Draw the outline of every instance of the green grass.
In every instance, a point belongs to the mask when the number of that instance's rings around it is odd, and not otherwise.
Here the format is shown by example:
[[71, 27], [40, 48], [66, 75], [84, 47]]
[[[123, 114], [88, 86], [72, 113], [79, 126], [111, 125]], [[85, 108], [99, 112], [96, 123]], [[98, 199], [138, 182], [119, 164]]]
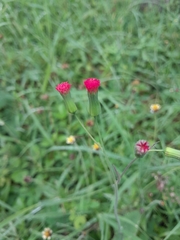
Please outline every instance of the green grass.
[[[52, 240], [81, 240], [121, 240], [117, 231], [117, 223], [114, 213], [115, 198], [112, 184], [113, 179], [112, 164], [121, 172], [134, 157], [134, 144], [140, 139], [147, 139], [150, 144], [159, 141], [156, 147], [160, 149], [168, 146], [180, 149], [179, 125], [180, 117], [180, 67], [180, 24], [178, 0], [160, 1], [144, 4], [140, 1], [115, 1], [41, 0], [3, 0], [0, 6], [0, 160], [0, 240], [21, 240], [26, 239], [31, 240], [42, 239], [41, 233], [46, 226], [53, 230]], [[118, 192], [118, 213], [123, 230], [124, 240], [159, 240], [163, 239], [175, 240], [180, 238], [180, 228], [179, 219], [180, 207], [179, 174], [180, 164], [179, 160], [165, 157], [162, 152], [151, 152], [141, 159], [137, 160], [123, 177]], [[73, 86], [72, 95], [79, 109], [77, 114], [93, 137], [104, 146], [104, 151], [94, 152], [92, 148], [93, 142], [74, 116], [69, 114], [66, 110], [61, 97], [55, 90], [56, 84], [68, 80]], [[88, 113], [88, 100], [86, 92], [82, 87], [83, 80], [90, 77], [100, 78], [102, 84], [99, 93], [102, 110], [97, 124], [91, 127], [87, 125], [87, 121], [92, 119]], [[151, 114], [148, 107], [153, 103], [159, 103], [162, 109], [156, 114]], [[66, 139], [70, 135], [76, 136], [76, 145], [66, 145]], [[159, 188], [160, 184], [165, 184], [161, 192]], [[138, 79], [139, 85], [131, 84]]]

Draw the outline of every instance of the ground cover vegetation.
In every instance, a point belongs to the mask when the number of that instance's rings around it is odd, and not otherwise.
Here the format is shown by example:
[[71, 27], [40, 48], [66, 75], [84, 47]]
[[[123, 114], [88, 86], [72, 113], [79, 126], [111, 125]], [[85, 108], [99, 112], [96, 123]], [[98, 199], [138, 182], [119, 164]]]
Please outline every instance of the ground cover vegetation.
[[[2, 0], [0, 4], [0, 239], [17, 240], [23, 239], [34, 240], [48, 237], [47, 231], [53, 231], [51, 239], [120, 240], [117, 230], [117, 221], [114, 211], [115, 201], [112, 178], [113, 174], [106, 162], [116, 165], [117, 172], [121, 173], [135, 156], [134, 147], [136, 142], [141, 139], [147, 140], [151, 146], [156, 142], [155, 149], [163, 149], [167, 146], [180, 149], [180, 53], [180, 9], [178, 0], [162, 1], [145, 1], [103, 0], [98, 1], [60, 0]], [[163, 152], [150, 152], [133, 164], [122, 178], [118, 190], [118, 202], [117, 211], [123, 231], [124, 240], [156, 240], [165, 239], [173, 240], [180, 239], [180, 201], [179, 174], [180, 160], [165, 156]], [[92, 77], [102, 80], [98, 95], [101, 106], [101, 113], [97, 121], [89, 115], [87, 93], [83, 85], [83, 80]], [[71, 95], [78, 108], [78, 117], [96, 141], [102, 145], [104, 149], [99, 149], [73, 114], [69, 114], [60, 95], [55, 89], [56, 85], [67, 80], [72, 84]], [[158, 104], [162, 107], [157, 113], [151, 114], [150, 104]]]

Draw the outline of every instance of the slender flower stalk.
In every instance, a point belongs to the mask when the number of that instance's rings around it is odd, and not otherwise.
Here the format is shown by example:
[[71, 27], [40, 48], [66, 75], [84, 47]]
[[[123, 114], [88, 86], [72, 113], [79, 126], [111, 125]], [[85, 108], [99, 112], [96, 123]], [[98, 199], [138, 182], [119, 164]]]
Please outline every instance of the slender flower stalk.
[[60, 93], [64, 100], [65, 105], [67, 109], [70, 113], [75, 113], [77, 110], [77, 108], [74, 102], [71, 97], [70, 91], [71, 87], [71, 84], [67, 82], [63, 82], [61, 83], [56, 86], [56, 90]]
[[173, 148], [167, 147], [164, 149], [150, 149], [149, 152], [164, 152], [167, 157], [172, 157], [173, 158], [180, 159], [180, 150], [175, 149]]
[[[77, 115], [76, 113], [75, 116], [77, 120], [82, 127], [86, 132], [91, 139], [97, 144], [99, 143], [93, 138], [93, 137], [84, 125]], [[101, 147], [99, 144], [100, 148], [101, 148]]]
[[115, 202], [114, 203], [114, 212], [116, 219], [118, 227], [118, 231], [119, 239], [120, 240], [122, 239], [123, 240], [123, 235], [122, 229], [120, 221], [118, 214], [118, 199], [119, 201], [118, 194], [118, 186], [120, 182], [121, 178], [121, 177], [116, 168], [113, 164], [112, 166], [113, 166], [116, 177], [113, 187], [114, 187]]
[[154, 140], [156, 140], [158, 127], [158, 123], [156, 113], [161, 109], [161, 105], [157, 104], [151, 104], [150, 107], [150, 112], [153, 114], [155, 114], [154, 119]]
[[100, 105], [98, 99], [98, 91], [100, 84], [100, 80], [99, 80], [95, 78], [89, 78], [84, 81], [84, 84], [86, 88], [88, 93], [89, 105], [89, 111], [90, 115], [94, 117], [100, 114]]
[[[108, 174], [109, 180], [112, 184], [114, 181], [114, 184], [112, 186], [114, 190], [115, 201], [114, 202], [114, 212], [117, 223], [117, 228], [118, 228], [115, 234], [116, 238], [117, 237], [117, 235], [119, 240], [123, 240], [123, 233], [121, 223], [119, 218], [118, 207], [118, 186], [120, 179], [119, 181], [119, 176], [114, 165], [112, 165], [107, 154], [105, 149], [106, 149], [105, 145], [104, 144], [102, 133], [101, 124], [99, 124], [101, 120], [100, 116], [95, 116], [95, 123], [99, 137], [101, 145], [101, 151], [103, 155], [102, 163], [104, 166]], [[117, 181], [112, 175], [112, 166], [114, 167], [114, 170], [117, 176]], [[95, 148], [100, 145], [95, 144], [94, 143], [93, 148]]]

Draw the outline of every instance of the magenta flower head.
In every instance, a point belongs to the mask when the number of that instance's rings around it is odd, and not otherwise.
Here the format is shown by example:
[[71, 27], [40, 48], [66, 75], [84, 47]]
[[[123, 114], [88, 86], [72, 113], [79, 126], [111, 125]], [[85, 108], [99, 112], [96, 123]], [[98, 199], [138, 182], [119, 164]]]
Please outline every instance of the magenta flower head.
[[86, 88], [88, 93], [89, 105], [89, 111], [90, 115], [94, 117], [95, 116], [99, 115], [100, 113], [100, 105], [98, 99], [98, 91], [100, 84], [100, 80], [99, 80], [95, 78], [90, 78], [85, 80], [84, 81], [84, 85]]
[[69, 93], [69, 92], [71, 88], [71, 84], [67, 82], [63, 82], [61, 83], [56, 86], [56, 89], [59, 93], [60, 91], [61, 96], [62, 95]]
[[137, 157], [141, 157], [145, 155], [150, 149], [150, 147], [149, 143], [145, 140], [139, 140], [135, 145], [135, 153]]
[[65, 105], [67, 109], [70, 113], [75, 113], [77, 109], [77, 108], [75, 104], [72, 99], [70, 94], [71, 84], [67, 82], [63, 82], [61, 83], [56, 86], [56, 90], [60, 93], [64, 100], [65, 104]]
[[84, 84], [86, 88], [89, 93], [96, 93], [97, 92], [100, 85], [100, 80], [99, 80], [95, 78], [89, 78], [88, 80], [87, 78], [84, 82]]

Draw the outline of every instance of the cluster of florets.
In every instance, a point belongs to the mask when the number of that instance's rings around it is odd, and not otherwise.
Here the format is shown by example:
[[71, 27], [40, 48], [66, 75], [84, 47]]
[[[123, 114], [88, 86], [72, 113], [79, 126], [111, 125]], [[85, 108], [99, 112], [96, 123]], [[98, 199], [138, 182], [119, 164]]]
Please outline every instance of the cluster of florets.
[[89, 93], [96, 93], [97, 92], [100, 85], [100, 80], [99, 80], [95, 78], [88, 78], [90, 79], [86, 79], [84, 82], [84, 85]]
[[61, 92], [59, 93], [63, 95], [68, 93], [69, 93], [69, 92], [71, 88], [71, 84], [67, 82], [63, 82], [61, 83], [56, 86], [56, 90], [59, 92]]

